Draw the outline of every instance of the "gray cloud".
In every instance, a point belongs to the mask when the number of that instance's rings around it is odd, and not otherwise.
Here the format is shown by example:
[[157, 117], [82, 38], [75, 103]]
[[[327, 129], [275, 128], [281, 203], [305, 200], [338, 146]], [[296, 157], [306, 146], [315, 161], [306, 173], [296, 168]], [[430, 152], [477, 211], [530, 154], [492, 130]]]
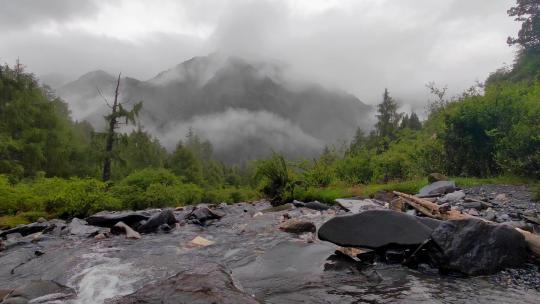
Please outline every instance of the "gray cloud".
[[20, 30], [34, 24], [43, 24], [49, 22], [62, 22], [81, 17], [86, 17], [98, 11], [98, 6], [93, 0], [48, 0], [44, 1], [24, 0], [0, 0], [0, 31], [10, 30], [15, 29]]
[[[504, 64], [512, 62], [514, 51], [505, 44], [506, 36], [515, 34], [519, 25], [506, 15], [506, 10], [515, 3], [511, 0], [491, 1], [444, 0], [436, 1], [425, 0], [317, 1], [252, 1], [248, 0], [226, 1], [157, 1], [155, 5], [171, 7], [167, 12], [175, 16], [165, 29], [154, 23], [161, 18], [149, 12], [114, 25], [117, 30], [115, 35], [106, 35], [101, 31], [92, 31], [91, 21], [112, 3], [103, 1], [2, 1], [0, 13], [0, 34], [4, 38], [0, 48], [0, 60], [11, 62], [18, 57], [33, 71], [39, 75], [54, 72], [69, 74], [72, 78], [91, 70], [102, 69], [115, 73], [121, 71], [126, 75], [145, 80], [195, 55], [202, 55], [218, 50], [223, 52], [283, 62], [288, 65], [289, 77], [319, 82], [324, 85], [338, 87], [354, 94], [366, 103], [377, 104], [385, 87], [408, 108], [421, 110], [428, 97], [424, 85], [430, 81], [448, 85], [452, 94], [456, 94]], [[130, 33], [122, 34], [122, 27], [129, 28], [136, 21], [142, 23], [148, 32], [135, 36]], [[133, 12], [122, 6], [137, 5], [142, 1], [114, 1], [120, 16]], [[52, 32], [42, 31], [28, 25], [45, 23], [51, 20], [58, 24]], [[184, 28], [190, 28], [181, 34], [174, 32]], [[78, 27], [78, 21], [88, 23]]]

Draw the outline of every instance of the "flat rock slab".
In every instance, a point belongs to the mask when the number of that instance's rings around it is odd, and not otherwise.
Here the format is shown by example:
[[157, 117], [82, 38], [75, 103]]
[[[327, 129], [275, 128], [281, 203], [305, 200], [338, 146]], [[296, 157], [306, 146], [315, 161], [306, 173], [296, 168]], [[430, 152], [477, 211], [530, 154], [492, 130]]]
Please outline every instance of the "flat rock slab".
[[96, 235], [99, 231], [100, 228], [93, 226], [88, 225], [86, 221], [77, 218], [73, 218], [69, 224], [68, 225], [69, 233], [72, 235], [85, 236], [87, 237]]
[[142, 304], [204, 304], [208, 303], [233, 304], [255, 304], [259, 302], [236, 286], [228, 270], [222, 266], [214, 263], [207, 263], [192, 269], [181, 272], [174, 276], [163, 281], [147, 285], [132, 294], [106, 302], [112, 304], [131, 304], [135, 303]]
[[87, 223], [90, 225], [109, 228], [113, 226], [118, 222], [122, 222], [130, 226], [131, 226], [143, 220], [147, 220], [151, 217], [148, 214], [140, 212], [102, 212], [104, 213], [99, 213], [86, 218]]
[[33, 300], [44, 297], [48, 295], [55, 295], [58, 299], [58, 297], [65, 298], [75, 295], [75, 291], [68, 287], [64, 286], [52, 281], [39, 281], [31, 281], [24, 285], [15, 289], [9, 294], [6, 296], [5, 300], [13, 299], [13, 301], [28, 301]]
[[358, 214], [347, 216], [343, 216], [332, 218], [321, 226], [318, 232], [319, 239], [333, 243], [345, 247], [360, 247], [374, 249], [393, 245], [404, 246], [412, 246], [421, 244], [430, 236], [433, 230], [430, 226], [422, 222], [419, 217], [389, 210], [370, 210]]
[[350, 212], [355, 214], [369, 210], [373, 210], [384, 209], [384, 207], [379, 204], [375, 201], [371, 199], [335, 199], [336, 203], [343, 208]]
[[430, 239], [437, 245], [430, 249], [432, 257], [438, 266], [444, 270], [455, 271], [470, 275], [483, 275], [492, 274], [507, 267], [517, 267], [526, 261], [528, 256], [526, 243], [522, 234], [510, 226], [490, 223], [477, 219], [468, 219], [442, 222], [433, 232]]
[[439, 181], [432, 183], [420, 189], [418, 196], [422, 196], [441, 195], [448, 193], [454, 192], [456, 190], [456, 186], [454, 181]]

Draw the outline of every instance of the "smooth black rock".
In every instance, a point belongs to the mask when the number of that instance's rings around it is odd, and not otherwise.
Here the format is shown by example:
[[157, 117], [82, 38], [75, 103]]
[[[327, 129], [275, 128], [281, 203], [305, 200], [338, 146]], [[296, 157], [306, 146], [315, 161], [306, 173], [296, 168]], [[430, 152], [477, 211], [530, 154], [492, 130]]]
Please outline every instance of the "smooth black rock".
[[174, 225], [177, 221], [172, 210], [173, 209], [165, 209], [159, 213], [154, 215], [148, 219], [145, 223], [138, 227], [137, 230], [142, 233], [149, 233], [157, 231], [161, 225], [165, 224], [170, 225]]
[[459, 272], [470, 275], [483, 275], [492, 274], [506, 267], [516, 267], [525, 262], [528, 256], [527, 247], [524, 236], [510, 226], [489, 223], [476, 219], [469, 219], [465, 220], [454, 220], [441, 223], [438, 228], [433, 231], [431, 238], [435, 246], [431, 246], [430, 255], [437, 266], [442, 270]]
[[457, 189], [454, 181], [439, 181], [432, 183], [422, 188], [419, 192], [419, 196], [425, 196], [440, 195], [453, 192]]
[[151, 217], [149, 215], [139, 212], [103, 212], [91, 216], [85, 219], [89, 225], [109, 228], [113, 226], [118, 222], [122, 222], [130, 226], [143, 220], [147, 220]]
[[[375, 249], [393, 245], [402, 246], [416, 246], [428, 239], [433, 230], [429, 225], [425, 223], [418, 217], [399, 212], [387, 210], [371, 210], [357, 214], [332, 218], [321, 226], [318, 232], [319, 239], [331, 242], [340, 246], [349, 247], [361, 247]], [[430, 221], [430, 225], [437, 223]]]
[[225, 215], [221, 213], [210, 209], [206, 207], [198, 207], [200, 208], [196, 208], [186, 215], [185, 219], [189, 222], [194, 224], [205, 225], [214, 220], [222, 219], [221, 218]]
[[130, 304], [134, 303], [143, 304], [200, 304], [204, 303], [237, 304], [255, 304], [259, 302], [236, 286], [231, 276], [229, 271], [222, 266], [214, 263], [201, 264], [195, 268], [181, 272], [174, 276], [163, 281], [147, 285], [132, 294], [108, 301], [109, 304]]

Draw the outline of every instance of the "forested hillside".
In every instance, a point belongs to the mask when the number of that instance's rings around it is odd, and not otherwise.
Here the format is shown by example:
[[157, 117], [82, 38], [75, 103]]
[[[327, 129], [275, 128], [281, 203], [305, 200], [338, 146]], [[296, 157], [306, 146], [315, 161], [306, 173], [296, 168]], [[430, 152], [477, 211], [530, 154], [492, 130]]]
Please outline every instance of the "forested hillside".
[[[4, 226], [29, 220], [36, 216], [82, 217], [104, 209], [161, 207], [203, 202], [235, 202], [255, 199], [262, 195], [274, 200], [315, 199], [330, 201], [337, 196], [362, 193], [362, 185], [417, 180], [433, 172], [462, 177], [490, 177], [511, 175], [538, 180], [540, 176], [540, 34], [538, 30], [539, 10], [519, 6], [509, 11], [510, 15], [522, 18], [523, 26], [517, 38], [510, 38], [508, 42], [520, 47], [514, 65], [494, 72], [482, 85], [475, 85], [458, 96], [447, 96], [446, 88], [428, 84], [433, 98], [426, 103], [427, 119], [420, 121], [418, 113], [402, 113], [390, 90], [385, 90], [377, 109], [377, 122], [370, 133], [365, 133], [359, 126], [356, 135], [347, 146], [327, 146], [317, 159], [286, 160], [279, 149], [269, 158], [231, 166], [215, 159], [212, 143], [192, 130], [176, 139], [176, 148], [170, 153], [138, 121], [134, 130], [127, 133], [115, 132], [112, 154], [112, 181], [100, 181], [105, 157], [106, 133], [84, 121], [74, 121], [66, 104], [51, 89], [39, 85], [38, 80], [19, 63], [13, 66], [4, 65], [0, 69], [0, 216], [4, 216]], [[309, 96], [297, 102], [307, 109]], [[143, 99], [143, 109], [156, 107]], [[231, 83], [226, 87], [233, 90], [237, 84]], [[167, 77], [163, 73], [156, 81]]]

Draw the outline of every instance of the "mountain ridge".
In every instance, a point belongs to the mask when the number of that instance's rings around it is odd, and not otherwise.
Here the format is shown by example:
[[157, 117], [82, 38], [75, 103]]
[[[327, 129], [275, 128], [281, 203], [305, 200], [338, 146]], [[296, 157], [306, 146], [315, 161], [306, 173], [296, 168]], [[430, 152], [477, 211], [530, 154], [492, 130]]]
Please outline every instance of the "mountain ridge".
[[[143, 81], [123, 76], [121, 86], [121, 100], [134, 102], [144, 100], [140, 123], [168, 148], [172, 148], [183, 138], [189, 127], [214, 144], [217, 157], [227, 162], [238, 162], [261, 157], [273, 150], [281, 151], [291, 157], [314, 156], [326, 145], [336, 144], [352, 137], [357, 127], [367, 129], [370, 125], [370, 107], [351, 94], [341, 91], [327, 89], [319, 84], [294, 82], [287, 79], [281, 66], [265, 62], [253, 62], [237, 57], [228, 57], [212, 54], [208, 56], [194, 57]], [[96, 128], [102, 128], [108, 109], [98, 92], [97, 86], [107, 98], [112, 98], [115, 76], [101, 70], [85, 73], [76, 80], [64, 85], [57, 90], [58, 95], [70, 104], [75, 120], [87, 120]], [[246, 125], [238, 125], [232, 120], [243, 121]], [[247, 134], [242, 128], [251, 128], [252, 132]], [[229, 137], [231, 144], [226, 144]], [[230, 147], [234, 141], [235, 147]]]

